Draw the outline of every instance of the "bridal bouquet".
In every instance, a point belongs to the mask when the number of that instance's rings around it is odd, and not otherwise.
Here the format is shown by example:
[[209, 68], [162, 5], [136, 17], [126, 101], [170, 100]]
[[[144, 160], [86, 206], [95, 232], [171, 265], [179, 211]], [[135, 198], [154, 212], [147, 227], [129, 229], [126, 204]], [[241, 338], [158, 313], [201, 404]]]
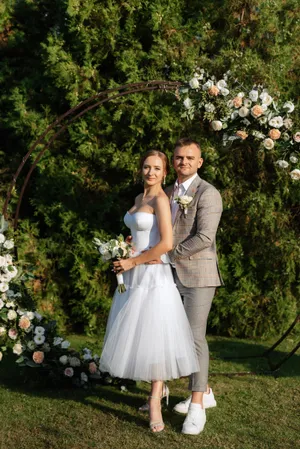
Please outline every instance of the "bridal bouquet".
[[[132, 257], [133, 251], [132, 246], [125, 242], [123, 235], [119, 235], [116, 239], [112, 239], [106, 242], [101, 242], [98, 238], [94, 238], [93, 242], [96, 246], [101, 256], [102, 261], [110, 261], [108, 260], [114, 261], [122, 258], [124, 259]], [[126, 291], [126, 289], [123, 278], [123, 274], [117, 274], [118, 290], [119, 293], [122, 293]]]

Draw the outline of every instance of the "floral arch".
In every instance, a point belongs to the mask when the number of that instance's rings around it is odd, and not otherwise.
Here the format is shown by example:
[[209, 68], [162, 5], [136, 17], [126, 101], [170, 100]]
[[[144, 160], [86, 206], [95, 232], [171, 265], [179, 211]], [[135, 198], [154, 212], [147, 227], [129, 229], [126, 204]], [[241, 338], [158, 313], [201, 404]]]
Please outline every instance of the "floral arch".
[[[296, 131], [291, 116], [295, 108], [292, 102], [281, 103], [273, 98], [262, 86], [256, 86], [246, 91], [234, 80], [231, 85], [229, 73], [219, 80], [199, 69], [188, 83], [177, 81], [152, 81], [127, 84], [101, 92], [83, 101], [56, 119], [31, 146], [14, 175], [3, 207], [0, 228], [0, 346], [0, 360], [7, 349], [11, 348], [18, 357], [16, 361], [21, 366], [42, 367], [61, 378], [70, 379], [78, 385], [85, 385], [90, 379], [102, 377], [98, 366], [99, 357], [86, 347], [80, 354], [69, 348], [70, 343], [58, 335], [55, 323], [47, 321], [36, 311], [22, 310], [18, 304], [24, 293], [11, 252], [14, 246], [12, 230], [8, 228], [7, 217], [8, 206], [13, 189], [19, 176], [30, 156], [38, 146], [42, 146], [27, 174], [20, 193], [13, 222], [13, 226], [16, 231], [23, 197], [32, 173], [45, 152], [59, 135], [63, 133], [72, 123], [89, 111], [115, 99], [135, 93], [153, 91], [174, 92], [182, 107], [182, 117], [191, 120], [198, 116], [208, 123], [214, 132], [221, 134], [224, 147], [237, 141], [241, 143], [248, 139], [256, 142], [263, 151], [273, 151], [279, 169], [286, 170], [293, 183], [300, 180], [300, 171], [297, 167], [299, 151], [300, 132]], [[299, 319], [297, 317], [290, 330], [295, 326]]]

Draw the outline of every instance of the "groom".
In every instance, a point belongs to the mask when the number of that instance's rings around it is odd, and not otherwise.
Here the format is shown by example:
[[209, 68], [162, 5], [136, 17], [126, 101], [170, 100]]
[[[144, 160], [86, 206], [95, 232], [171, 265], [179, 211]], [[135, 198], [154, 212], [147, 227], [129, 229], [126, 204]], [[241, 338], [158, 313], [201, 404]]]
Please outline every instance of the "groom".
[[[196, 171], [202, 166], [203, 162], [199, 143], [189, 138], [181, 138], [176, 142], [173, 159], [174, 168], [177, 174], [177, 179], [174, 185], [167, 188], [166, 192], [170, 198], [172, 212], [174, 248], [169, 253], [176, 283], [183, 300], [185, 309], [193, 332], [196, 350], [199, 362], [200, 372], [195, 373], [190, 377], [189, 388], [192, 392], [192, 396], [175, 406], [174, 411], [187, 414], [181, 433], [197, 435], [203, 430], [206, 420], [205, 408], [217, 405], [212, 391], [208, 386], [209, 353], [206, 338], [207, 320], [216, 288], [223, 283], [219, 272], [216, 251], [216, 234], [222, 211], [222, 200], [219, 192], [210, 184], [199, 177]], [[189, 196], [191, 201], [185, 210], [177, 198], [183, 196]]]

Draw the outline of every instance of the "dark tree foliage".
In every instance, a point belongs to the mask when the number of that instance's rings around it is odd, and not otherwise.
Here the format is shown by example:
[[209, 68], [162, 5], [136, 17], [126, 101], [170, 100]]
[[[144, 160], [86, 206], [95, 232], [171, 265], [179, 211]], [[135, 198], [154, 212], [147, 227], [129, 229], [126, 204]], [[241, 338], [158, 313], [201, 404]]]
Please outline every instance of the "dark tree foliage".
[[[278, 173], [271, 160], [245, 144], [226, 151], [201, 123], [190, 124], [181, 118], [178, 105], [172, 93], [153, 92], [136, 94], [114, 101], [83, 116], [55, 141], [39, 163], [33, 174], [22, 205], [18, 239], [19, 257], [36, 276], [29, 285], [41, 310], [59, 319], [60, 323], [90, 332], [99, 330], [107, 314], [115, 281], [107, 266], [101, 263], [91, 242], [94, 236], [100, 237], [126, 231], [122, 217], [141, 188], [137, 181], [137, 167], [140, 154], [151, 147], [163, 150], [170, 156], [176, 138], [188, 135], [201, 140], [205, 163], [200, 175], [222, 191], [224, 212], [218, 236], [219, 259], [226, 286], [218, 291], [210, 317], [210, 329], [220, 333], [242, 336], [268, 336], [282, 331], [295, 316], [299, 294], [299, 185]], [[299, 70], [299, 53], [295, 47], [299, 33], [299, 6], [297, 0], [280, 1], [242, 0], [130, 0], [126, 1], [94, 0], [2, 0], [0, 7], [0, 192], [3, 200], [13, 174], [30, 146], [51, 122], [71, 107], [100, 91], [127, 83], [159, 79], [187, 81], [197, 65], [220, 77], [227, 69], [245, 86], [261, 83], [284, 98], [297, 101], [296, 81]], [[23, 179], [22, 173], [9, 206], [12, 216]], [[174, 173], [169, 173], [168, 182], [174, 181]]]

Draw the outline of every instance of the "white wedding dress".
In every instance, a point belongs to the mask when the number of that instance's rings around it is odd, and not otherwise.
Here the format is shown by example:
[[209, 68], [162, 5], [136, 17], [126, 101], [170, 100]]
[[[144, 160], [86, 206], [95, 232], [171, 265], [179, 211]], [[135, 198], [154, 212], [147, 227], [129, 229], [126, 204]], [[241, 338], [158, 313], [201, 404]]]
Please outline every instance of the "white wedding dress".
[[[108, 372], [115, 377], [146, 381], [175, 379], [199, 371], [192, 332], [177, 288], [174, 282], [171, 267], [167, 262], [163, 264], [140, 265], [128, 271], [123, 274], [126, 292], [122, 293], [115, 292], [107, 326], [103, 350], [100, 361], [100, 371]], [[154, 246], [159, 242], [160, 238], [156, 216], [145, 212], [137, 212], [131, 215], [127, 212], [124, 219], [126, 226], [130, 227], [134, 247], [138, 254], [142, 251]]]

